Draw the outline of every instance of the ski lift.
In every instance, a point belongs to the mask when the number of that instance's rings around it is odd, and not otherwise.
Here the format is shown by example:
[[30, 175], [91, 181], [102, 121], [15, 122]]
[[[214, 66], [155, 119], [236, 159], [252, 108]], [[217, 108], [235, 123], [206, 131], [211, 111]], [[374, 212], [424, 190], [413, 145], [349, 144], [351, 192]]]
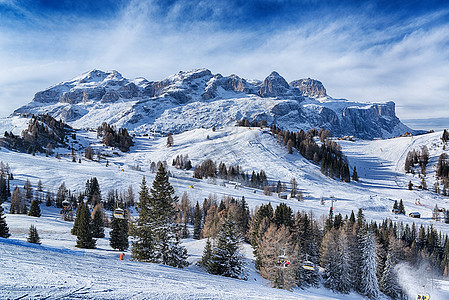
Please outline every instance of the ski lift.
[[303, 269], [307, 270], [314, 271], [315, 269], [313, 262], [309, 261], [304, 261], [302, 267]]
[[277, 267], [282, 268], [286, 268], [290, 265], [290, 261], [285, 254], [285, 250], [284, 249], [284, 253], [283, 255], [279, 255], [278, 258]]
[[72, 207], [71, 203], [67, 200], [64, 200], [62, 203], [63, 208], [62, 209], [60, 212], [60, 214], [64, 214], [68, 213], [72, 211]]
[[113, 215], [114, 217], [119, 219], [123, 219], [125, 218], [124, 214], [124, 210], [120, 208], [116, 208], [113, 213]]
[[418, 294], [417, 296], [417, 300], [430, 300], [430, 295], [426, 294]]

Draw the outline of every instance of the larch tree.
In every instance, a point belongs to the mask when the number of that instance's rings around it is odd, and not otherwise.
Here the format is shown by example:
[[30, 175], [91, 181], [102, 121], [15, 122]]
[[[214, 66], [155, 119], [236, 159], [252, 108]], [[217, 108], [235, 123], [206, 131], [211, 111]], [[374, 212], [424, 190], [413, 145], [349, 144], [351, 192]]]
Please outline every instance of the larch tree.
[[16, 187], [13, 192], [11, 198], [10, 214], [22, 214], [26, 213], [27, 209], [26, 204], [24, 200], [21, 192], [19, 188], [17, 187]]
[[288, 228], [282, 225], [278, 228], [275, 223], [271, 223], [259, 243], [258, 250], [258, 254], [260, 258], [260, 273], [262, 277], [271, 281], [271, 286], [275, 288], [290, 290], [295, 284], [295, 274], [297, 266], [294, 255], [293, 246]]

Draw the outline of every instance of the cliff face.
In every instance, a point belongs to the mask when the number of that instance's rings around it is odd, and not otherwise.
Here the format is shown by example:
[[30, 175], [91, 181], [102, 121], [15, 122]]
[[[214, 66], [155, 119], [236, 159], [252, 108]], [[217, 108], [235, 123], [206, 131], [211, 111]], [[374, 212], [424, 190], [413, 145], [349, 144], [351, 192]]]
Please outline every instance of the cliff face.
[[235, 75], [223, 76], [206, 69], [199, 69], [186, 72], [180, 72], [160, 81], [149, 81], [143, 78], [127, 79], [116, 71], [107, 71], [93, 70], [67, 81], [58, 84], [36, 94], [30, 103], [16, 110], [13, 114], [33, 114], [46, 113], [58, 119], [62, 119], [75, 127], [98, 127], [103, 121], [138, 132], [144, 132], [151, 130], [175, 132], [194, 128], [229, 125], [242, 118], [267, 121], [288, 130], [310, 129], [314, 127], [328, 129], [336, 136], [345, 135], [353, 135], [360, 138], [393, 137], [412, 130], [401, 123], [395, 114], [395, 106], [393, 102], [379, 103], [359, 103], [333, 99], [327, 95], [325, 87], [320, 81], [308, 78], [293, 81], [289, 84], [278, 72], [273, 72], [262, 81], [250, 81]]
[[319, 98], [325, 97], [327, 96], [325, 87], [323, 85], [320, 81], [308, 78], [307, 79], [303, 79], [297, 80], [291, 82], [290, 85], [299, 89], [302, 95], [306, 97]]

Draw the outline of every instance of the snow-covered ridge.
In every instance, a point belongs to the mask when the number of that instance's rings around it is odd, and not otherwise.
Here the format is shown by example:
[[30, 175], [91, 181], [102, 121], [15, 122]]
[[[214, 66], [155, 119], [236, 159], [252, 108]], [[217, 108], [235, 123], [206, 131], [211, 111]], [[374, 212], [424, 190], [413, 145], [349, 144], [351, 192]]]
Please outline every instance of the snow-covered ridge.
[[262, 81], [244, 79], [234, 74], [225, 77], [220, 74], [213, 74], [209, 69], [198, 69], [186, 72], [180, 72], [160, 81], [149, 81], [140, 77], [133, 80], [124, 78], [119, 72], [94, 70], [55, 85], [43, 91], [37, 92], [30, 103], [16, 110], [12, 115], [47, 113], [58, 119], [62, 119], [76, 128], [88, 127], [95, 128], [105, 122], [139, 133], [151, 131], [178, 132], [203, 127], [226, 126], [242, 118], [259, 121], [263, 120], [287, 130], [297, 131], [301, 129], [322, 128], [330, 130], [335, 136], [352, 135], [361, 138], [387, 138], [414, 131], [402, 124], [395, 114], [395, 106], [393, 102], [381, 103], [362, 103], [339, 99], [334, 99], [326, 94], [326, 90], [321, 82], [310, 78], [293, 81], [289, 84], [279, 73], [273, 72]]

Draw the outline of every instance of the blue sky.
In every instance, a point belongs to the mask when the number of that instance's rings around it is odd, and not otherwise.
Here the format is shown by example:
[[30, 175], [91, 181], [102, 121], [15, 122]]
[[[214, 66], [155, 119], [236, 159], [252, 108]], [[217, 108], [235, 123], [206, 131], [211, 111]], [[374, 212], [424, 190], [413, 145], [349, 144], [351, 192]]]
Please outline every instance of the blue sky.
[[275, 69], [288, 81], [306, 77], [315, 78], [323, 82], [332, 97], [361, 101], [396, 101], [399, 118], [424, 118], [449, 116], [449, 3], [445, 1], [333, 1], [303, 0], [299, 1], [279, 0], [245, 1], [239, 0], [221, 1], [217, 0], [115, 1], [65, 1], [0, 0], [0, 116], [5, 116], [32, 99], [34, 93], [61, 81], [67, 80], [91, 69], [117, 70], [129, 78], [142, 76], [150, 80], [159, 80], [179, 71], [205, 67], [224, 75], [235, 74], [250, 79], [262, 79]]

